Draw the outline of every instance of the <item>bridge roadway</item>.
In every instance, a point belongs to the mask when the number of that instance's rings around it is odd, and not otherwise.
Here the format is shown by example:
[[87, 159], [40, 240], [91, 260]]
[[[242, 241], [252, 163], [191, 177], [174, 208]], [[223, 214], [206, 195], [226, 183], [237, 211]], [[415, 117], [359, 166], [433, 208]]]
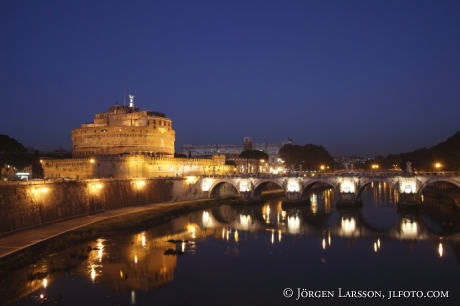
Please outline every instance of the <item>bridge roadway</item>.
[[[308, 198], [308, 192], [313, 185], [320, 183], [328, 185], [338, 191], [340, 195], [340, 199], [339, 203], [361, 203], [361, 193], [365, 187], [373, 182], [383, 182], [393, 187], [399, 193], [399, 200], [401, 204], [412, 205], [420, 202], [422, 191], [429, 185], [438, 182], [445, 182], [450, 183], [460, 188], [460, 172], [425, 172], [411, 173], [407, 174], [402, 172], [362, 171], [363, 172], [335, 173], [312, 173], [300, 175], [274, 175], [270, 174], [222, 175], [202, 176], [196, 181], [195, 186], [199, 187], [203, 192], [207, 192], [207, 197], [214, 197], [219, 187], [225, 184], [230, 184], [235, 188], [241, 198], [245, 200], [256, 200], [260, 198], [262, 191], [267, 184], [272, 183], [277, 185], [282, 188], [286, 196], [287, 201], [293, 202], [300, 201], [306, 201]], [[456, 206], [460, 206], [458, 202]]]

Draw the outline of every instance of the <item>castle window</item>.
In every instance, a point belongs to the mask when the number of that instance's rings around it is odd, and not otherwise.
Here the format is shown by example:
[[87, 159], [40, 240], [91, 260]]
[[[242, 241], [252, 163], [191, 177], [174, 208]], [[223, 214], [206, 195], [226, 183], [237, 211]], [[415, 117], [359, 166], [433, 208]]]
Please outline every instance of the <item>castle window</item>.
[[100, 131], [104, 133], [108, 131], [107, 129], [103, 129], [103, 130]]

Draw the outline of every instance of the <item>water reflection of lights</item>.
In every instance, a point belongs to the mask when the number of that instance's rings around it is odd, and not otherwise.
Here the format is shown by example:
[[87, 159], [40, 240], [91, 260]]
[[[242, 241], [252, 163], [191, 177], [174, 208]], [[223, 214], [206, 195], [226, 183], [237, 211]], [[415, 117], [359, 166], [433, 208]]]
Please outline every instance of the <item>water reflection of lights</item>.
[[102, 260], [104, 246], [102, 242], [105, 240], [102, 239], [98, 239], [97, 247], [98, 249], [98, 257], [100, 263]]
[[242, 228], [242, 229], [249, 230], [250, 227], [252, 222], [251, 217], [250, 215], [240, 215], [240, 224]]
[[438, 252], [440, 257], [444, 256], [443, 255], [443, 248], [442, 243], [439, 243]]
[[416, 238], [418, 234], [418, 230], [417, 223], [412, 220], [408, 219], [404, 219], [402, 220], [401, 229], [401, 234], [403, 238]]
[[356, 230], [356, 222], [354, 218], [345, 218], [343, 217], [341, 221], [341, 228], [342, 232], [345, 236], [349, 236], [353, 235]]
[[375, 241], [374, 244], [374, 252], [375, 252], [379, 251], [377, 250], [380, 249], [380, 239], [377, 239], [376, 243]]
[[210, 220], [209, 213], [208, 211], [204, 211], [202, 217], [202, 222], [205, 227], [209, 227]]
[[182, 248], [182, 252], [185, 252], [185, 247], [186, 245], [185, 241], [182, 241], [181, 246], [182, 246], [181, 250]]
[[142, 247], [144, 247], [145, 249], [146, 245], [146, 241], [145, 234], [143, 231], [141, 239], [141, 243]]
[[138, 258], [136, 254], [134, 257], [134, 261], [136, 265], [138, 262]]
[[280, 230], [278, 230], [278, 239], [280, 243], [281, 241], [282, 235], [282, 231]]
[[94, 281], [97, 275], [96, 271], [95, 270], [95, 265], [91, 265], [91, 277], [92, 281]]
[[273, 245], [274, 243], [274, 232], [272, 229], [271, 242]]
[[190, 232], [191, 236], [192, 239], [196, 239], [196, 230], [194, 225], [190, 224], [187, 227], [188, 232]]
[[270, 208], [268, 204], [266, 204], [262, 209], [262, 211], [263, 217], [266, 223], [269, 223], [270, 221]]
[[120, 278], [123, 278], [124, 276], [122, 269], [121, 271], [120, 269]]
[[288, 217], [288, 221], [287, 219], [288, 225], [288, 231], [289, 233], [296, 234], [300, 232], [300, 220], [298, 216], [297, 215], [295, 216]]
[[44, 278], [43, 281], [43, 287], [46, 288], [48, 284], [48, 282], [47, 278]]
[[239, 235], [237, 230], [235, 230], [234, 236], [235, 242], [238, 242], [239, 238]]
[[322, 245], [323, 249], [326, 249], [326, 247], [330, 247], [331, 245], [331, 237], [330, 232], [328, 232], [328, 236], [326, 241], [326, 237], [323, 237], [322, 241]]
[[136, 304], [136, 297], [135, 292], [133, 289], [131, 292], [131, 303], [132, 305]]

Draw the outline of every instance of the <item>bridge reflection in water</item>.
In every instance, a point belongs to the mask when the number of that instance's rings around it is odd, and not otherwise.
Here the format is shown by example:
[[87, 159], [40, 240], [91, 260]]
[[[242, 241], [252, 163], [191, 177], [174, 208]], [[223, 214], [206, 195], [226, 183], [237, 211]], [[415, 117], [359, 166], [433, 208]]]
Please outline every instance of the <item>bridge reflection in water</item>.
[[[173, 280], [180, 261], [185, 260], [191, 264], [189, 255], [207, 251], [204, 247], [197, 248], [197, 243], [210, 239], [229, 242], [224, 252], [237, 257], [239, 249], [231, 246], [267, 238], [267, 243], [274, 245], [278, 244], [288, 237], [308, 237], [319, 240], [315, 248], [325, 251], [336, 243], [351, 242], [351, 248], [357, 240], [368, 245], [368, 251], [377, 252], [393, 241], [403, 242], [411, 248], [415, 242], [429, 243], [440, 258], [449, 253], [455, 256], [460, 264], [460, 218], [457, 210], [453, 208], [441, 208], [428, 205], [424, 209], [401, 211], [396, 208], [397, 196], [387, 184], [377, 182], [368, 185], [362, 192], [363, 207], [336, 208], [334, 204], [338, 196], [333, 189], [310, 193], [310, 205], [284, 206], [281, 199], [274, 199], [258, 205], [223, 205], [203, 211], [193, 212], [188, 215], [172, 220], [168, 223], [139, 233], [99, 239], [90, 244], [89, 258], [76, 268], [85, 280], [108, 288], [120, 295], [129, 296], [131, 304], [135, 304], [138, 292], [150, 292], [153, 288], [167, 284]], [[22, 289], [21, 295], [37, 290], [46, 295], [47, 289], [53, 282], [62, 282], [57, 274], [49, 273], [56, 263], [67, 260], [75, 249], [78, 253], [79, 247], [74, 247], [46, 258], [32, 270], [35, 272], [48, 272], [46, 278], [27, 283]], [[187, 270], [197, 272], [191, 266]], [[206, 271], [199, 271], [207, 276]], [[20, 273], [31, 273], [30, 270]]]

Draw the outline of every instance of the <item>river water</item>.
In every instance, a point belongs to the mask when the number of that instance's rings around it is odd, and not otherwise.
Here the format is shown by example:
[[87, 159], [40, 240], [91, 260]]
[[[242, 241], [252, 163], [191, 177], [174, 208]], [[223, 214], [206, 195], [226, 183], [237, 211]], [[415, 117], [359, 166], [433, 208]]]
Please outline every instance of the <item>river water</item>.
[[337, 197], [332, 190], [311, 193], [311, 206], [288, 207], [282, 206], [282, 198], [271, 200], [259, 205], [238, 206], [224, 205], [207, 210], [194, 212], [143, 232], [119, 234], [69, 248], [59, 253], [45, 255], [38, 264], [19, 270], [11, 276], [10, 299], [18, 300], [14, 305], [56, 304], [61, 305], [275, 305], [283, 304], [344, 305], [368, 304], [389, 305], [460, 305], [460, 253], [459, 214], [456, 209], [437, 205], [428, 205], [420, 211], [398, 211], [396, 204], [398, 197], [394, 190], [384, 183], [374, 183], [364, 188], [362, 208], [340, 209], [336, 208]]

